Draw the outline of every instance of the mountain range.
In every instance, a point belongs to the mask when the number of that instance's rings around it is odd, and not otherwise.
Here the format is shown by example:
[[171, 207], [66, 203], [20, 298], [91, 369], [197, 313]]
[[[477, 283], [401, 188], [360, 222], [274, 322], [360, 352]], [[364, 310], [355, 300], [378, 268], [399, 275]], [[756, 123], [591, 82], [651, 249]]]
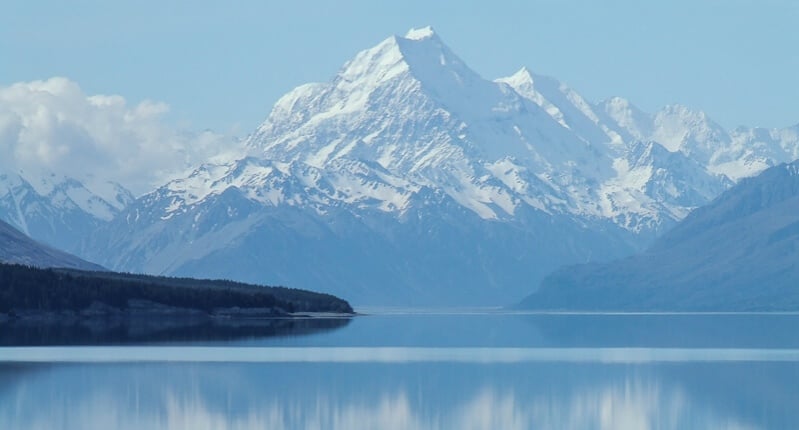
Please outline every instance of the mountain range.
[[595, 263], [562, 268], [546, 278], [538, 290], [522, 302], [521, 307], [537, 309], [626, 311], [630, 310], [753, 311], [795, 311], [799, 306], [799, 161], [773, 167], [754, 178], [747, 178], [709, 204], [695, 210], [673, 229], [658, 239], [652, 247], [642, 254], [605, 264]]
[[522, 69], [508, 77], [489, 81], [468, 67], [430, 27], [387, 38], [348, 61], [329, 82], [302, 85], [279, 99], [266, 119], [246, 140], [249, 155], [232, 163], [206, 164], [135, 199], [121, 187], [82, 199], [73, 198], [81, 184], [67, 181], [65, 188], [33, 187], [37, 180], [7, 174], [0, 190], [0, 216], [34, 237], [115, 270], [230, 279], [319, 290], [342, 296], [357, 304], [450, 305], [500, 305], [522, 298], [550, 272], [566, 264], [613, 260], [644, 249], [693, 210], [709, 202], [737, 182], [774, 165], [799, 158], [799, 126], [782, 129], [739, 128], [727, 132], [704, 113], [674, 104], [650, 115], [620, 97], [592, 104], [562, 82]]
[[92, 234], [101, 226], [109, 222], [123, 209], [135, 200], [132, 194], [122, 186], [110, 181], [97, 184], [90, 188], [79, 180], [50, 172], [33, 174], [6, 172], [0, 171], [0, 217], [30, 237], [62, 250], [74, 250], [76, 245]]

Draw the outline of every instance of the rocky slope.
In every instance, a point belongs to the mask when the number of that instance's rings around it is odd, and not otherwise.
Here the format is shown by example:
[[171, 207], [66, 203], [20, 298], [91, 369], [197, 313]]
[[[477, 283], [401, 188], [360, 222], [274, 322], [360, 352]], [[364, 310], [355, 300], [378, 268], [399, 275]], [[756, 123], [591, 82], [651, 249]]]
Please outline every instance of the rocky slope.
[[34, 241], [7, 223], [0, 221], [0, 262], [13, 263], [39, 267], [58, 267], [91, 270], [104, 270], [100, 266]]
[[541, 309], [618, 310], [705, 310], [728, 311], [771, 310], [799, 310], [799, 177], [799, 161], [770, 168], [755, 178], [745, 179], [708, 205], [694, 211], [644, 253], [607, 264], [592, 264], [568, 267], [555, 272], [544, 280], [539, 290], [524, 300], [521, 307]]

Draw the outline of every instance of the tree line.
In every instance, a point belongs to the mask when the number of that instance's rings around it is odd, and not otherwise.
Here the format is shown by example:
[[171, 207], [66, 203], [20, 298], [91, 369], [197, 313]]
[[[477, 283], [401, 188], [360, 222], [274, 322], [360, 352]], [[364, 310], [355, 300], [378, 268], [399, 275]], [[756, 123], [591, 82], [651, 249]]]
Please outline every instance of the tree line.
[[130, 300], [143, 300], [170, 306], [200, 310], [206, 312], [221, 308], [273, 308], [288, 312], [332, 312], [351, 313], [352, 309], [346, 301], [331, 295], [290, 288], [259, 286], [222, 280], [204, 280], [128, 274], [109, 272], [91, 272], [68, 269], [43, 269], [23, 265], [0, 263], [0, 312], [7, 313], [14, 309], [21, 309], [43, 311], [82, 310], [98, 302], [123, 310], [128, 308]]

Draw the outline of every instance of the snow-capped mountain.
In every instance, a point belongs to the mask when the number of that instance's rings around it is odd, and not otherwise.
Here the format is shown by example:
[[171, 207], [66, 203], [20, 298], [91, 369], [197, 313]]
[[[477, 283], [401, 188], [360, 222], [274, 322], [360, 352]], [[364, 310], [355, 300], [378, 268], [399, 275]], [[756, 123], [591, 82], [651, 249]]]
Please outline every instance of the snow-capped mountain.
[[497, 80], [513, 87], [517, 92], [543, 109], [560, 124], [587, 142], [594, 142], [604, 147], [613, 167], [611, 174], [601, 178], [593, 191], [593, 202], [571, 209], [579, 215], [611, 219], [620, 226], [636, 233], [644, 241], [661, 232], [686, 215], [691, 209], [707, 202], [731, 184], [728, 178], [711, 172], [701, 163], [678, 149], [668, 150], [654, 132], [663, 130], [654, 126], [655, 120], [625, 100], [615, 98], [593, 106], [572, 89], [552, 78], [534, 74], [525, 68], [511, 76]]
[[89, 236], [100, 226], [112, 220], [116, 214], [134, 199], [130, 192], [117, 183], [100, 181], [90, 189], [77, 179], [57, 175], [53, 173], [30, 175], [31, 180], [26, 179], [23, 173], [10, 173], [0, 172], [0, 218], [34, 239], [62, 250], [74, 250], [77, 244]]
[[657, 142], [671, 152], [680, 152], [703, 165], [708, 172], [718, 175], [723, 175], [735, 182], [743, 178], [753, 176], [774, 165], [793, 161], [799, 157], [799, 125], [782, 129], [771, 129], [740, 127], [728, 132], [702, 112], [679, 105], [666, 106], [654, 115], [645, 114], [623, 99], [615, 98], [598, 104], [597, 109], [604, 112], [611, 121], [616, 123], [622, 134], [626, 133], [634, 140], [649, 140]]
[[[272, 282], [296, 287], [313, 285], [319, 290], [344, 293], [360, 304], [468, 304], [505, 303], [517, 297], [525, 279], [539, 279], [566, 256], [577, 261], [588, 261], [600, 255], [604, 259], [630, 252], [631, 235], [607, 223], [605, 232], [596, 232], [568, 217], [555, 217], [529, 207], [521, 207], [512, 219], [487, 221], [440, 189], [397, 183], [383, 171], [366, 163], [348, 162], [323, 170], [301, 163], [284, 163], [252, 158], [222, 166], [203, 166], [186, 179], [173, 181], [131, 204], [117, 219], [93, 237], [81, 253], [115, 267], [150, 272]], [[405, 196], [405, 200], [393, 202], [367, 196], [352, 188], [357, 186], [373, 195]]]
[[429, 27], [387, 39], [349, 60], [330, 82], [302, 85], [280, 98], [263, 124], [246, 140], [251, 156], [234, 162], [202, 165], [185, 178], [172, 181], [134, 201], [77, 250], [81, 256], [121, 270], [227, 278], [321, 290], [344, 296], [358, 304], [506, 304], [520, 298], [547, 273], [564, 264], [614, 258], [641, 248], [696, 207], [708, 202], [738, 179], [799, 152], [795, 128], [779, 131], [738, 130], [729, 134], [703, 114], [676, 105], [650, 116], [619, 97], [593, 105], [556, 79], [535, 75], [525, 68], [507, 78], [485, 80], [462, 62]]
[[[522, 201], [520, 197], [532, 197], [528, 204], [544, 209], [550, 205], [536, 200], [556, 197], [566, 205], [576, 203], [553, 195], [553, 189], [608, 175], [611, 169], [611, 161], [600, 152], [602, 148], [579, 138], [565, 129], [540, 108], [519, 95], [509, 86], [485, 80], [469, 69], [430, 30], [410, 32], [407, 38], [393, 37], [357, 55], [329, 84], [300, 87], [279, 100], [269, 117], [248, 141], [259, 157], [287, 162], [297, 162], [321, 168], [347, 160], [366, 160], [379, 169], [418, 185], [442, 189], [455, 200], [485, 219], [511, 218]], [[520, 187], [533, 188], [527, 196], [513, 190]], [[365, 190], [364, 198], [376, 197]]]

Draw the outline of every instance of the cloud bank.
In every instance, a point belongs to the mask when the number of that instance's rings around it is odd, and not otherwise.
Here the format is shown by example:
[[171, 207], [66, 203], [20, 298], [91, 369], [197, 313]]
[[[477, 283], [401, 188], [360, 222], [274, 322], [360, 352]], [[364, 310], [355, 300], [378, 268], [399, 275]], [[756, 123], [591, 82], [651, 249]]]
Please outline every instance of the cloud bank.
[[42, 81], [22, 82], [0, 88], [0, 172], [20, 173], [27, 178], [51, 173], [72, 177], [88, 183], [95, 181], [115, 181], [137, 194], [146, 192], [190, 168], [207, 161], [218, 162], [229, 160], [242, 154], [241, 146], [235, 139], [209, 131], [198, 133], [183, 131], [166, 122], [165, 115], [169, 110], [168, 104], [146, 100], [131, 107], [122, 96], [114, 95], [86, 95], [76, 83], [61, 76]]

